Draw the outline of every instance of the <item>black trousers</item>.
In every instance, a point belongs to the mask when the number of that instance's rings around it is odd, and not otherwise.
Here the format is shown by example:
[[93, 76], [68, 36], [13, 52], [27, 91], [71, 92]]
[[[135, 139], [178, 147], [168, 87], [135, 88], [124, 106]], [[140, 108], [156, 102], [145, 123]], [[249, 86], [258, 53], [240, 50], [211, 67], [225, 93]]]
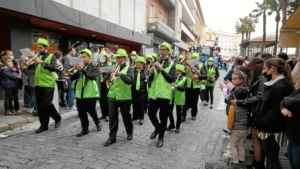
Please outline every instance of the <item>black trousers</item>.
[[24, 96], [23, 99], [25, 107], [26, 105], [29, 106], [30, 102], [29, 90], [29, 86], [28, 85], [24, 85]]
[[214, 96], [213, 94], [214, 90], [214, 86], [205, 86], [206, 88], [206, 101], [208, 104], [209, 100], [210, 97], [210, 103], [212, 106], [213, 102]]
[[57, 111], [52, 103], [54, 95], [54, 88], [39, 87], [37, 86], [36, 85], [35, 90], [36, 98], [38, 114], [41, 125], [41, 128], [46, 129], [48, 129], [48, 125], [49, 123], [50, 117], [56, 122], [60, 121], [61, 120], [61, 116], [60, 115]]
[[78, 112], [79, 114], [80, 122], [81, 120], [82, 131], [88, 131], [89, 123], [88, 117], [88, 113], [89, 113], [93, 120], [96, 126], [97, 125], [100, 123], [96, 110], [96, 103], [97, 99], [93, 98], [86, 98], [84, 99], [76, 99], [77, 101], [76, 103]]
[[[167, 120], [169, 112], [169, 108], [170, 108], [169, 104], [170, 100], [168, 99], [160, 99], [152, 100], [154, 99], [149, 99], [149, 106], [148, 115], [150, 120], [155, 128], [155, 130], [159, 133], [159, 137], [160, 139], [164, 138], [164, 134], [166, 129], [167, 124]], [[159, 113], [159, 115], [160, 123], [157, 117], [157, 111], [160, 110]]]
[[274, 133], [267, 138], [262, 140], [263, 149], [266, 157], [267, 163], [268, 161], [269, 167], [270, 169], [274, 169], [281, 168], [281, 166], [279, 160], [279, 153], [280, 147], [276, 141], [275, 138]]
[[65, 91], [64, 86], [64, 81], [57, 81], [57, 85], [59, 93], [60, 103], [60, 105], [65, 105], [65, 99], [64, 95]]
[[184, 119], [186, 117], [188, 108], [191, 108], [191, 113], [192, 117], [195, 117], [197, 115], [198, 109], [198, 105], [199, 93], [200, 89], [198, 88], [194, 89], [188, 88], [186, 92], [186, 101], [184, 107], [183, 105], [182, 115]]
[[116, 139], [118, 128], [119, 121], [118, 114], [119, 107], [120, 109], [123, 120], [124, 125], [126, 130], [126, 132], [128, 135], [132, 135], [133, 133], [133, 124], [131, 118], [130, 112], [131, 100], [119, 102], [117, 101], [108, 100], [109, 110], [109, 127], [110, 131], [109, 135], [109, 139]]
[[145, 106], [146, 101], [144, 100], [147, 100], [147, 91], [145, 90], [141, 91], [137, 91], [134, 89], [132, 89], [132, 97], [133, 113], [133, 120], [144, 119], [144, 112], [146, 105]]
[[[6, 106], [5, 110], [19, 110], [19, 98], [18, 93], [19, 95], [19, 90], [18, 86], [16, 86], [13, 88], [5, 89], [5, 101], [4, 105], [6, 105], [5, 108]], [[10, 98], [9, 99], [9, 100], [6, 99]], [[14, 104], [12, 103], [13, 101], [14, 103]]]
[[178, 129], [180, 128], [181, 120], [181, 116], [182, 106], [180, 105], [176, 105], [176, 113], [177, 117], [176, 122], [176, 126], [175, 126], [173, 113], [174, 103], [174, 98], [171, 106], [170, 104], [169, 113], [170, 126], [173, 126], [177, 128]]
[[108, 115], [109, 111], [108, 100], [107, 96], [108, 92], [108, 89], [105, 82], [102, 82], [101, 85], [101, 96], [99, 100], [101, 111], [103, 117], [109, 116]]

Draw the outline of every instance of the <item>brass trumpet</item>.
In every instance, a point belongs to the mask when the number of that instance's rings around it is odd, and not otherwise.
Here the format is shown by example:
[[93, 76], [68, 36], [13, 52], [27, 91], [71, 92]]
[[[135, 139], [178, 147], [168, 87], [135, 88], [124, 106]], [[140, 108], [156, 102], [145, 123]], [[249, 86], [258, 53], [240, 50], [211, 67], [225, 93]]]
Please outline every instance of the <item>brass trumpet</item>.
[[110, 76], [110, 77], [106, 82], [107, 86], [112, 86], [114, 84], [115, 76], [116, 72], [119, 71], [120, 67], [120, 65], [119, 63], [116, 67], [116, 69]]
[[64, 69], [62, 72], [65, 76], [69, 76], [74, 74], [76, 72], [72, 72], [75, 70], [75, 67], [72, 68], [67, 70], [68, 69]]
[[37, 59], [37, 57], [39, 54], [38, 52], [37, 54], [26, 62], [22, 63], [21, 62], [21, 66], [23, 69], [27, 69], [29, 66], [34, 64], [35, 59]]

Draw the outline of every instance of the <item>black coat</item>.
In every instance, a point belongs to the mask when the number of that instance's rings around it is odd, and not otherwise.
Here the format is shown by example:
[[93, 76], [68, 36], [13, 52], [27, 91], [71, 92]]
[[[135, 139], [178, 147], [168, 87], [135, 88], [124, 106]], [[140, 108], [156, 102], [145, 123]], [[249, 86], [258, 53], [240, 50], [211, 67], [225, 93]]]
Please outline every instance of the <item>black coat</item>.
[[283, 109], [287, 109], [291, 112], [293, 116], [291, 118], [285, 117], [286, 127], [287, 131], [287, 135], [289, 140], [292, 144], [300, 145], [300, 105], [299, 107], [300, 101], [300, 90], [297, 90], [297, 91], [287, 97], [285, 97], [282, 101], [280, 106], [281, 110]]
[[137, 69], [134, 68], [133, 71], [134, 73], [134, 77], [133, 82], [131, 86], [132, 92], [134, 93], [147, 92], [147, 84], [148, 74], [148, 70], [145, 69], [140, 72], [140, 87], [139, 91], [136, 91], [136, 84], [138, 72]]
[[271, 85], [265, 85], [265, 88], [259, 101], [258, 102], [257, 107], [255, 111], [257, 112], [257, 116], [254, 120], [254, 125], [253, 127], [260, 131], [264, 132], [273, 133], [278, 133], [286, 131], [285, 123], [285, 119], [281, 112], [280, 108], [280, 104], [284, 97], [288, 96], [289, 95], [293, 92], [293, 86], [289, 84], [287, 80], [285, 79], [280, 79], [273, 84]]

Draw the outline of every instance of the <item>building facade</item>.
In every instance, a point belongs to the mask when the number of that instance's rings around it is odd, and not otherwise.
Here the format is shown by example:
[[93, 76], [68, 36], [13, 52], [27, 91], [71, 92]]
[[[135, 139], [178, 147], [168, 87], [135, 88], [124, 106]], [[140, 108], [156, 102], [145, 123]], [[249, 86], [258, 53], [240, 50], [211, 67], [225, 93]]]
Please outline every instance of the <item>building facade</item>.
[[211, 30], [213, 29], [208, 29], [208, 31], [206, 26], [205, 29], [206, 30], [204, 35], [206, 35], [202, 38], [203, 40], [203, 45], [206, 46], [215, 46], [215, 42], [217, 37], [216, 33]]
[[240, 47], [239, 45], [241, 41], [241, 34], [230, 33], [226, 32], [218, 31], [214, 31], [214, 32], [218, 38], [218, 47], [222, 48], [221, 49], [221, 53], [218, 55], [220, 55], [224, 58], [228, 58], [232, 57], [237, 56], [240, 54]]

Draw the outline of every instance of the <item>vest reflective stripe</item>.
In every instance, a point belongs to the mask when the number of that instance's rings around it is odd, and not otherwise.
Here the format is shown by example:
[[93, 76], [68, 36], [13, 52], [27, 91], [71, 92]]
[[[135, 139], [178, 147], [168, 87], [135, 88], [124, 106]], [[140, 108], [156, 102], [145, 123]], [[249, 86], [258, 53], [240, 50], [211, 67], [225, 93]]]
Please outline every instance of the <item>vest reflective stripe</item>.
[[[117, 100], [130, 100], [132, 99], [131, 92], [131, 85], [125, 84], [121, 78], [122, 77], [117, 76], [114, 81], [114, 83], [110, 88], [108, 94], [108, 98], [114, 99]], [[127, 74], [129, 67], [130, 66], [126, 66], [126, 67], [122, 69], [121, 73], [125, 75], [127, 75]]]
[[[55, 88], [56, 80], [56, 72], [52, 72], [46, 69], [40, 64], [39, 63], [36, 67], [35, 73], [34, 84], [36, 86], [42, 87]], [[53, 56], [53, 54], [51, 54], [47, 56], [47, 57], [44, 61], [45, 63], [50, 64]], [[39, 56], [40, 60], [42, 57], [43, 56]]]
[[[174, 105], [185, 105], [185, 91], [180, 91], [176, 89], [173, 91], [172, 98], [173, 100], [174, 98]], [[181, 77], [183, 78], [181, 79], [177, 82], [176, 83], [177, 86], [179, 87], [183, 87], [186, 81], [186, 78], [185, 77]], [[170, 104], [172, 103], [172, 99], [170, 102]]]
[[[191, 87], [193, 83], [193, 89], [200, 88], [202, 87], [202, 82], [199, 80], [198, 82], [194, 82], [189, 76], [185, 76], [187, 80], [187, 88], [191, 88]], [[201, 61], [199, 64], [199, 68], [198, 72], [200, 72], [201, 68], [202, 70], [203, 64]]]
[[[172, 84], [167, 81], [166, 80], [161, 73], [158, 73], [155, 68], [154, 73], [154, 79], [152, 83], [151, 87], [149, 90], [149, 98], [156, 100], [156, 98], [167, 99], [171, 100], [172, 96]], [[169, 66], [163, 70], [167, 73], [169, 73], [173, 64], [169, 64]]]
[[[216, 72], [215, 67], [210, 67], [212, 68], [208, 68], [207, 71], [208, 72], [207, 75], [209, 77], [214, 78], [216, 74]], [[211, 83], [207, 81], [206, 82], [206, 86], [215, 86], [215, 81]]]
[[100, 92], [98, 88], [98, 83], [97, 85], [98, 78], [95, 80], [89, 80], [86, 82], [84, 82], [88, 79], [86, 79], [84, 75], [80, 75], [80, 76], [76, 84], [76, 86], [75, 97], [80, 99], [87, 98], [99, 98], [100, 96]]

